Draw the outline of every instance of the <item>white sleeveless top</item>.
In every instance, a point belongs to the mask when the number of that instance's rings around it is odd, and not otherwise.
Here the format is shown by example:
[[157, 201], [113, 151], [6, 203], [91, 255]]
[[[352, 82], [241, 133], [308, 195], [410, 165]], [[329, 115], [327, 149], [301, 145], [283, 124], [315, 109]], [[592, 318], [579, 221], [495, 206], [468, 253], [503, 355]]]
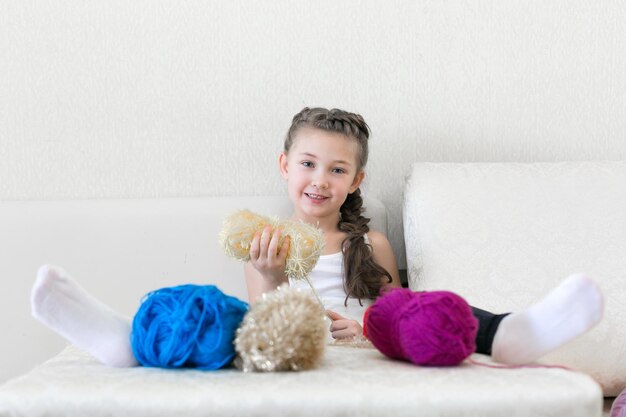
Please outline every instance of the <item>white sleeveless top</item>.
[[[343, 284], [343, 252], [338, 252], [327, 255], [321, 255], [317, 263], [309, 275], [309, 278], [327, 310], [332, 310], [349, 319], [357, 321], [362, 325], [363, 323], [363, 315], [367, 307], [372, 304], [375, 300], [365, 299], [361, 299], [361, 306], [357, 298], [348, 298], [347, 305], [344, 305], [346, 294]], [[304, 280], [295, 280], [289, 277], [289, 282], [291, 287], [307, 291], [312, 291], [308, 283]], [[366, 242], [368, 242], [367, 235], [365, 235]]]

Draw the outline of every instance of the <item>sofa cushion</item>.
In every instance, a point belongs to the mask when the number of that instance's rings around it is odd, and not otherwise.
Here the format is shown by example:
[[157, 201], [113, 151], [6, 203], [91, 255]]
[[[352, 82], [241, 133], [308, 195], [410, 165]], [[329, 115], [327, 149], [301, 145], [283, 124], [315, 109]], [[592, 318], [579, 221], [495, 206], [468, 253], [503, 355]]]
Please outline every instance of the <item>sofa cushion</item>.
[[[560, 369], [495, 369], [467, 363], [457, 367], [420, 367], [404, 362], [388, 359], [374, 349], [342, 346], [328, 346], [320, 366], [310, 371], [295, 372], [243, 373], [232, 368], [217, 371], [177, 370], [138, 367], [128, 368], [105, 367], [83, 351], [71, 346], [49, 361], [0, 387], [0, 415], [34, 417], [77, 416], [225, 416], [320, 416], [469, 417], [473, 416], [490, 417], [508, 416], [531, 417], [565, 416], [572, 417], [601, 417], [602, 402], [600, 388], [589, 376]], [[485, 356], [475, 354], [473, 358], [484, 363]]]
[[446, 289], [454, 291], [466, 298], [471, 305], [496, 312], [518, 311], [525, 308], [540, 298], [572, 272], [586, 272], [598, 282], [605, 296], [605, 315], [603, 321], [590, 332], [543, 358], [544, 362], [563, 364], [588, 373], [601, 384], [606, 395], [617, 395], [626, 385], [626, 362], [622, 361], [626, 343], [626, 330], [621, 325], [626, 309], [624, 298], [626, 294], [626, 162], [565, 162], [555, 163], [415, 163], [406, 185], [403, 217], [410, 288], [424, 290]]

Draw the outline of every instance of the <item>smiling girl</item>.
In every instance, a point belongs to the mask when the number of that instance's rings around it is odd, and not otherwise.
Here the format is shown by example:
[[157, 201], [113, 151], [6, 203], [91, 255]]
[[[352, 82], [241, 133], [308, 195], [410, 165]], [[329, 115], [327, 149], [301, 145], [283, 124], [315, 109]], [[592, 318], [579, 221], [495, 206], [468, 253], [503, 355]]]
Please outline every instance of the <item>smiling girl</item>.
[[[370, 130], [362, 116], [337, 109], [305, 108], [293, 118], [285, 140], [283, 151], [279, 156], [279, 169], [287, 184], [288, 195], [293, 205], [293, 219], [317, 225], [323, 232], [325, 240], [325, 250], [309, 277], [325, 306], [332, 321], [330, 331], [333, 338], [340, 339], [362, 335], [363, 312], [381, 293], [401, 286], [395, 256], [385, 235], [368, 227], [369, 220], [363, 216], [363, 202], [359, 188], [365, 176]], [[602, 317], [603, 301], [599, 290], [593, 281], [584, 275], [572, 275], [538, 303], [519, 313], [497, 315], [475, 308], [471, 308], [479, 321], [477, 352], [492, 354], [496, 360], [506, 363], [525, 363], [533, 361], [593, 327]], [[279, 248], [280, 229], [273, 232], [268, 227], [255, 235], [250, 248], [250, 260], [244, 268], [250, 303], [254, 303], [259, 296], [285, 283], [307, 289], [306, 283], [290, 279], [285, 274], [285, 266], [289, 243], [287, 238]]]

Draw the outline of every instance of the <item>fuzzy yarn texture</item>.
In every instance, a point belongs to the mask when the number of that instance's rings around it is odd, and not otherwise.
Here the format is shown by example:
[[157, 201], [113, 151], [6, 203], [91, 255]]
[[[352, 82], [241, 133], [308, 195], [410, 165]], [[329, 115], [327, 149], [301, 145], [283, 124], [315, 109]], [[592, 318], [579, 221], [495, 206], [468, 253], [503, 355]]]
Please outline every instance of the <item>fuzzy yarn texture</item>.
[[273, 292], [265, 293], [247, 314], [236, 333], [235, 346], [238, 356], [234, 364], [244, 371], [296, 371], [312, 369], [320, 363], [324, 352], [327, 330], [324, 319], [325, 314], [313, 297], [308, 293], [283, 285]]
[[149, 293], [145, 296], [133, 320], [131, 338], [131, 344], [134, 355], [139, 363], [144, 366], [168, 368], [191, 367], [208, 370], [219, 369], [231, 363], [235, 355], [233, 342], [237, 329], [248, 309], [248, 304], [234, 297], [224, 294], [214, 285], [201, 286], [189, 284], [161, 289]]
[[280, 248], [286, 235], [290, 237], [289, 251], [286, 261], [286, 274], [290, 277], [296, 279], [305, 279], [316, 264], [324, 248], [324, 239], [320, 229], [304, 222], [281, 219], [275, 217], [271, 218], [259, 215], [248, 210], [239, 210], [224, 218], [223, 226], [219, 236], [219, 242], [227, 255], [241, 261], [249, 261], [250, 246], [255, 233], [262, 230], [266, 225], [270, 225], [272, 231], [279, 227], [282, 231], [278, 247]]
[[385, 355], [392, 358], [409, 361], [415, 364], [425, 366], [453, 366], [459, 364], [475, 351], [475, 339], [478, 328], [478, 322], [466, 301], [454, 293], [447, 291], [416, 292], [403, 288], [392, 290], [380, 297], [366, 312], [364, 318], [364, 333], [378, 350]]

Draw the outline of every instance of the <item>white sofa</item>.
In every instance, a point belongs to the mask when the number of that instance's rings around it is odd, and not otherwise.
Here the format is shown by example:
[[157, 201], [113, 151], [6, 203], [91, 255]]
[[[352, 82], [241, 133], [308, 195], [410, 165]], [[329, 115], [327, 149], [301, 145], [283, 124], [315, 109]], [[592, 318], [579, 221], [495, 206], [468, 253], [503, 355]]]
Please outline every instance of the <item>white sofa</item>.
[[[626, 256], [626, 201], [621, 190], [626, 189], [626, 165], [621, 163], [573, 163], [565, 164], [416, 164], [407, 181], [404, 217], [409, 283], [413, 289], [447, 288], [461, 293], [472, 305], [504, 312], [525, 307], [568, 274], [582, 269], [598, 278], [607, 296], [606, 320], [594, 331], [546, 358], [547, 363], [564, 365], [581, 371], [544, 367], [497, 369], [467, 362], [456, 368], [422, 368], [384, 358], [376, 350], [329, 346], [320, 368], [302, 373], [246, 374], [230, 369], [213, 372], [107, 368], [76, 348], [68, 347], [53, 358], [0, 387], [0, 416], [116, 415], [259, 415], [538, 416], [596, 417], [602, 415], [602, 391], [611, 396], [626, 385], [621, 358], [625, 331], [618, 327]], [[215, 239], [224, 216], [235, 209], [248, 208], [265, 214], [288, 215], [289, 205], [285, 197], [227, 197], [191, 199], [25, 202], [0, 202], [0, 251], [11, 256], [2, 257], [0, 268], [16, 279], [20, 288], [30, 286], [38, 264], [49, 262], [62, 265], [90, 291], [115, 308], [131, 315], [145, 291], [186, 282], [216, 284], [226, 292], [245, 299], [241, 265], [223, 255]], [[27, 345], [62, 347], [62, 340], [39, 324], [16, 313], [12, 320], [24, 320], [23, 328], [36, 339], [13, 338], [13, 355]], [[384, 208], [376, 199], [368, 198], [367, 205], [374, 229], [387, 230]], [[487, 356], [474, 354], [475, 362], [490, 363]]]

